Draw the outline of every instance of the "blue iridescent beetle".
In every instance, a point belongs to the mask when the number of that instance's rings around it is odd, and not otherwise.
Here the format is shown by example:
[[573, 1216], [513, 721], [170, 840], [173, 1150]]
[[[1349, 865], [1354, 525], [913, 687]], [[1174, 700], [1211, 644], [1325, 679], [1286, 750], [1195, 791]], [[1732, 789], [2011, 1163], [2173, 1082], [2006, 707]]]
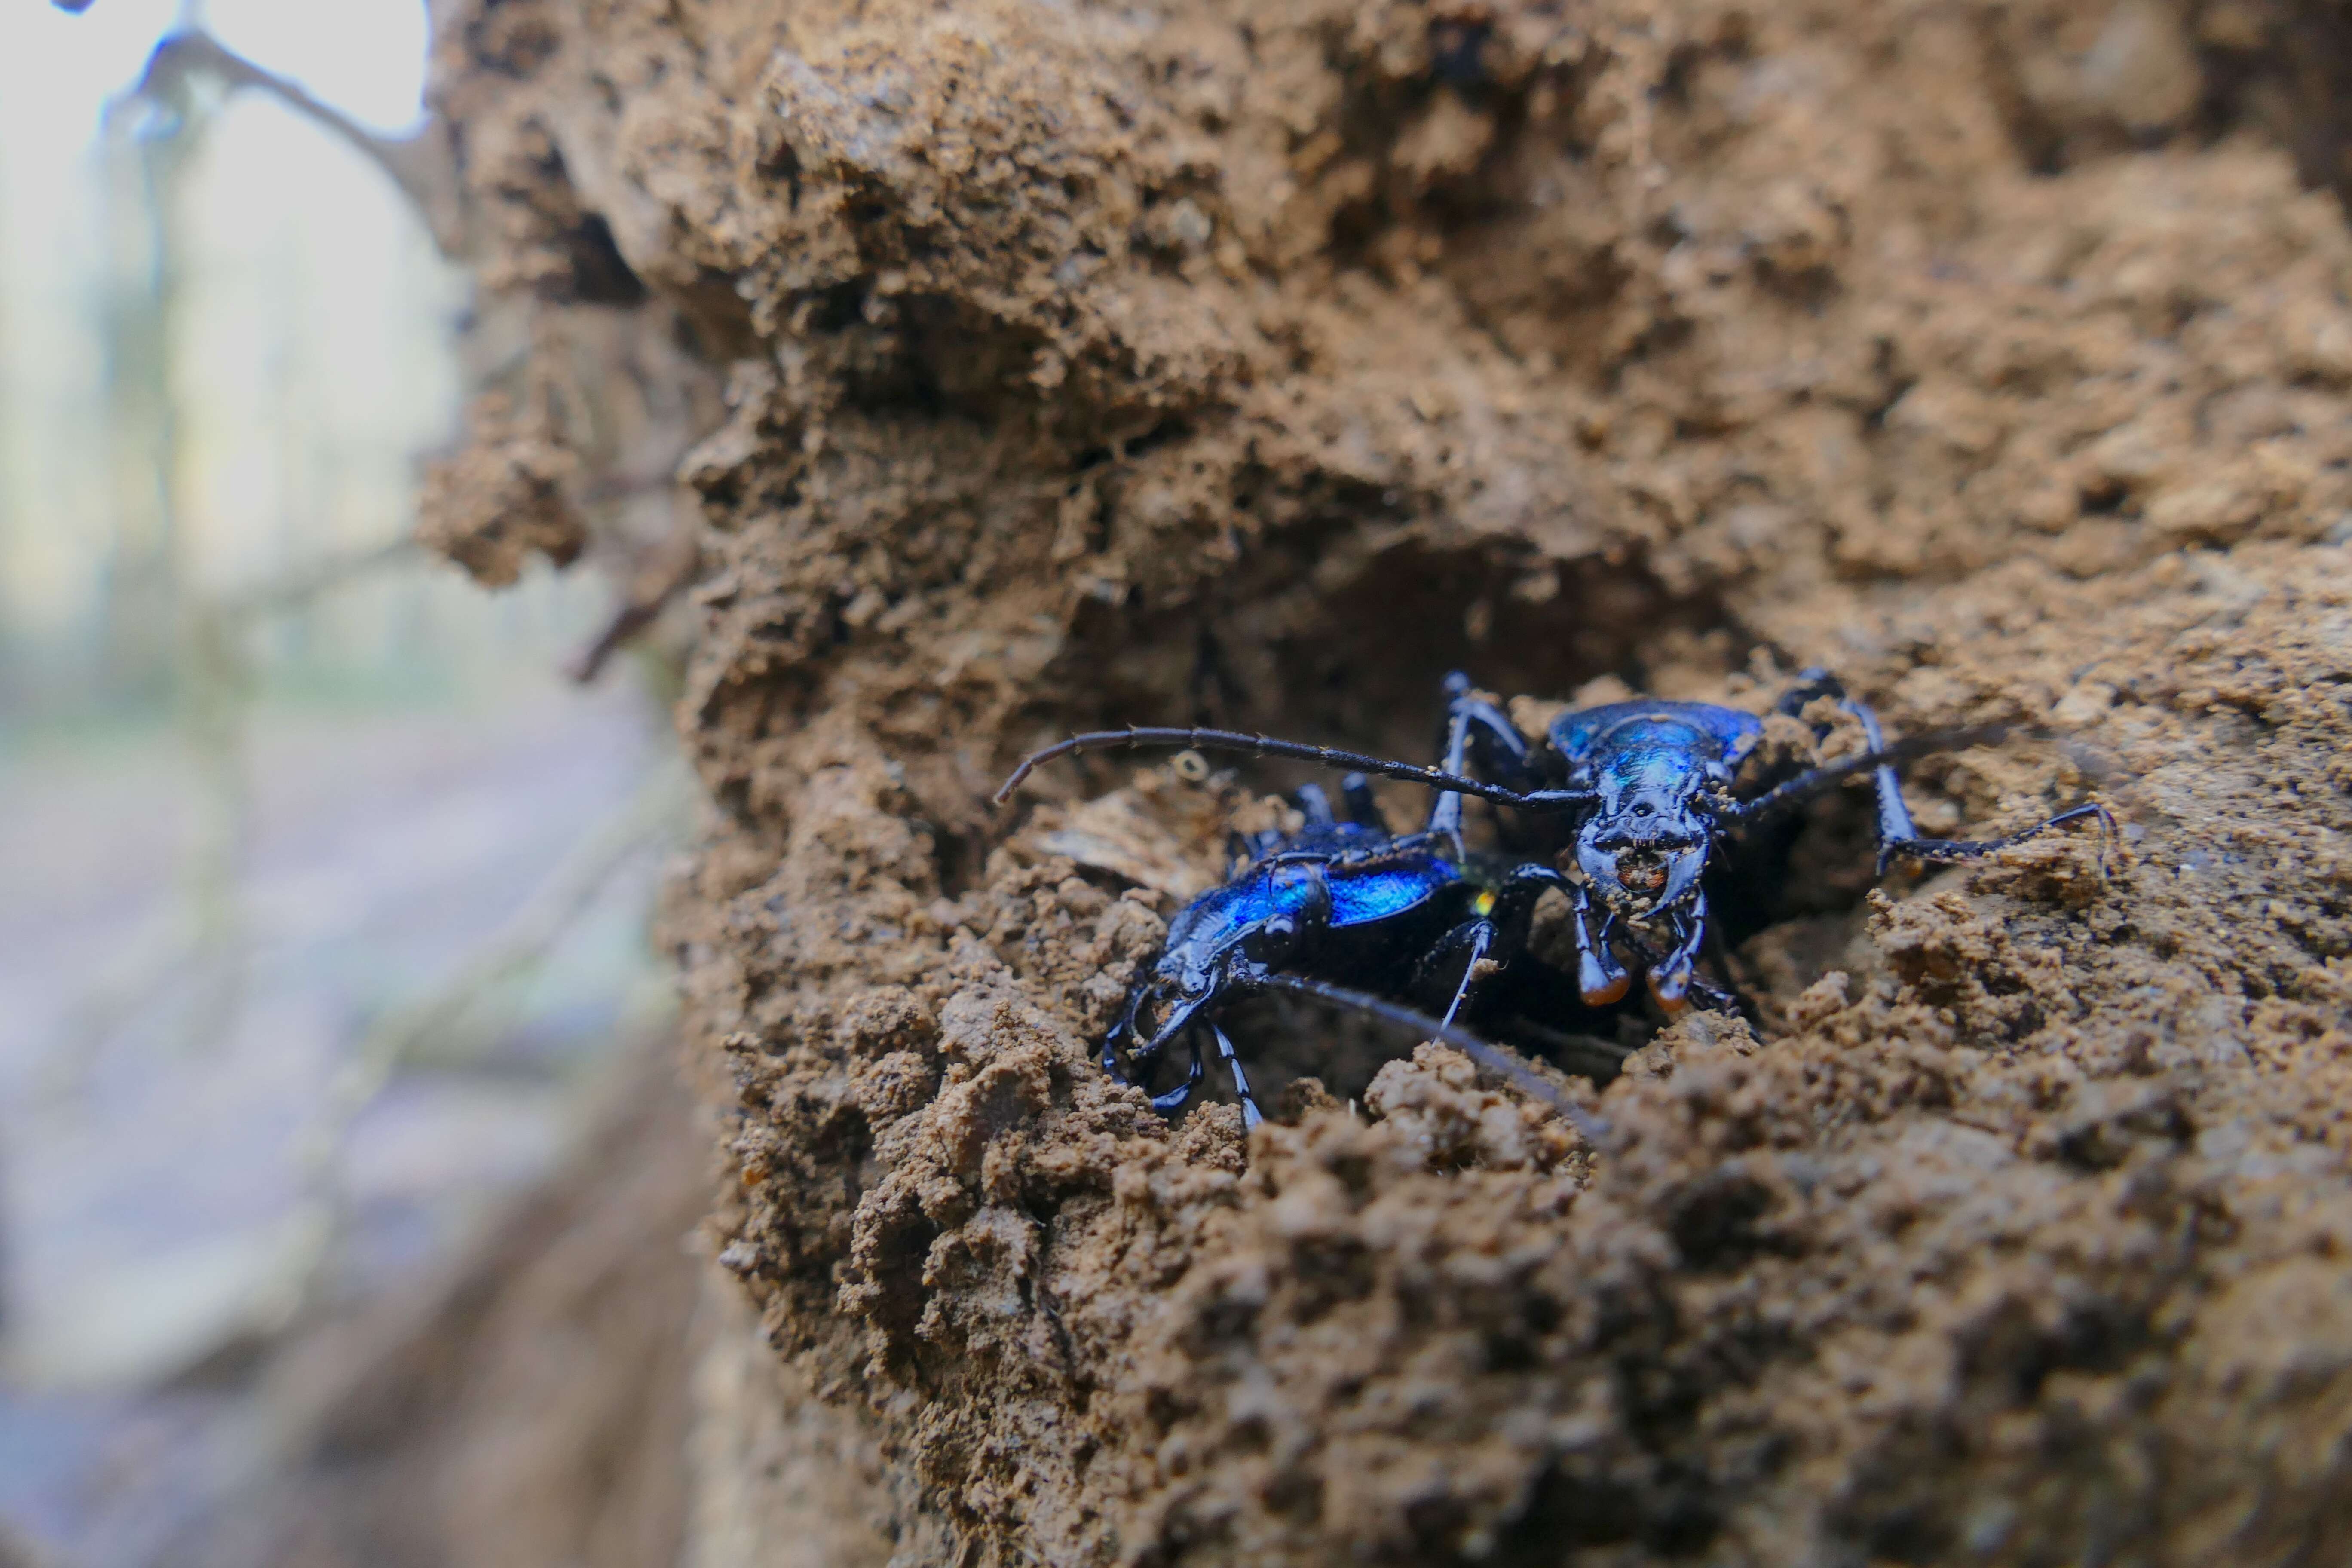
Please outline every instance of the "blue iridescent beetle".
[[[1296, 795], [1305, 824], [1296, 834], [1265, 833], [1244, 843], [1243, 862], [1224, 883], [1197, 898], [1172, 917], [1160, 954], [1101, 1049], [1104, 1069], [1125, 1081], [1147, 1082], [1161, 1054], [1181, 1039], [1191, 1040], [1190, 1068], [1181, 1084], [1151, 1096], [1155, 1109], [1172, 1111], [1186, 1103], [1204, 1075], [1204, 1041], [1212, 1042], [1233, 1079], [1248, 1126], [1260, 1120], [1243, 1062], [1217, 1017], [1221, 1010], [1254, 992], [1285, 989], [1372, 1014], [1454, 1044], [1527, 1087], [1530, 1076], [1460, 1026], [1482, 981], [1524, 951], [1535, 904], [1548, 888], [1570, 889], [1566, 878], [1540, 863], [1517, 865], [1464, 853], [1457, 832], [1446, 825], [1400, 837], [1385, 829], [1363, 775], [1351, 773], [1342, 785], [1349, 816], [1337, 820], [1322, 790], [1304, 785]], [[1442, 1015], [1423, 1014], [1395, 997], [1444, 1002]]]
[[[1207, 729], [1136, 728], [1076, 735], [1026, 757], [995, 795], [1001, 805], [1038, 763], [1077, 751], [1169, 745], [1290, 758], [1433, 785], [1441, 792], [1425, 830], [1410, 839], [1383, 840], [1387, 851], [1430, 852], [1447, 873], [1418, 872], [1430, 889], [1494, 886], [1536, 895], [1557, 885], [1569, 896], [1578, 959], [1577, 994], [1586, 1006], [1609, 1006], [1624, 999], [1638, 971], [1654, 999], [1670, 1015], [1694, 1004], [1728, 1008], [1736, 998], [1698, 975], [1698, 959], [1710, 936], [1706, 883], [1711, 856], [1731, 835], [1764, 825], [1865, 772], [1874, 782], [1879, 873], [1896, 858], [1946, 863], [1978, 858], [2079, 819], [2114, 826], [2105, 806], [2086, 802], [2001, 837], [1973, 841], [1920, 836], [1902, 796], [1895, 767], [1909, 757], [1999, 738], [1999, 729], [1950, 731], [1888, 744], [1876, 716], [1822, 669], [1805, 671], [1777, 709], [1793, 717], [1825, 697], [1859, 722], [1864, 752], [1800, 772], [1744, 798], [1733, 793], [1741, 769], [1766, 734], [1757, 715], [1717, 705], [1643, 699], [1564, 712], [1533, 742], [1459, 673], [1446, 679], [1447, 735], [1444, 765], [1432, 767], [1256, 735]], [[1343, 931], [1378, 932], [1402, 910], [1333, 921], [1316, 894], [1289, 892], [1280, 849], [1270, 849], [1248, 872], [1180, 913], [1149, 991], [1197, 981], [1202, 933], [1220, 921], [1259, 928], [1234, 939], [1242, 963], [1215, 972], [1211, 987], [1252, 984], [1312, 990], [1281, 967], [1362, 950], [1328, 940]], [[1475, 795], [1553, 825], [1552, 865], [1536, 861], [1483, 873], [1462, 849], [1462, 801]], [[1298, 851], [1325, 888], [1368, 872], [1371, 863], [1304, 844]], [[1297, 952], [1282, 900], [1297, 897], [1315, 911], [1305, 923], [1329, 951]], [[1509, 931], [1495, 930], [1496, 963], [1517, 957], [1526, 922], [1514, 904]], [[1367, 883], [1358, 903], [1328, 907], [1371, 910], [1384, 884]], [[1173, 1037], [1163, 1022], [1149, 1038], [1153, 1050]], [[1239, 1069], [1229, 1041], [1217, 1033], [1218, 1050]], [[1465, 985], [1482, 970], [1475, 961], [1465, 970]]]

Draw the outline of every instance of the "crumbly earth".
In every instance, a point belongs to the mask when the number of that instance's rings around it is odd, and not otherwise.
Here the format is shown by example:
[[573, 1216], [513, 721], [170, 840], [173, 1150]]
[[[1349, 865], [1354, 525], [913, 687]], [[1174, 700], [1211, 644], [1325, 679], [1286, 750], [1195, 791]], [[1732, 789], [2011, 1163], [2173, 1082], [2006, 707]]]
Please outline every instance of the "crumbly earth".
[[[700, 647], [678, 721], [716, 809], [671, 910], [709, 1095], [731, 1127], [713, 1238], [798, 1377], [875, 1423], [905, 1476], [886, 1524], [902, 1563], [2326, 1563], [2352, 1558], [2352, 922], [2351, 244], [2338, 204], [2341, 16], [2252, 2], [1200, 0], [1043, 7], [1013, 0], [476, 0], [443, 6], [438, 98], [464, 148], [485, 279], [539, 297], [538, 374], [614, 311], [643, 315], [689, 344], [728, 411], [680, 465], [705, 514]], [[1432, 1047], [1362, 1071], [1324, 1050], [1348, 1031], [1303, 1013], [1257, 1031], [1269, 1058], [1325, 1070], [1251, 1138], [1222, 1103], [1168, 1125], [1093, 1066], [1094, 1048], [1181, 895], [1214, 873], [1225, 795], [1135, 758], [1060, 765], [1002, 814], [984, 798], [1017, 752], [1079, 726], [1202, 720], [1424, 756], [1445, 669], [1539, 700], [1634, 689], [1758, 706], [1801, 665], [1833, 666], [1901, 731], [2019, 720], [2056, 731], [1919, 768], [1912, 790], [1929, 831], [2009, 827], [2091, 794], [2125, 825], [2103, 874], [2088, 835], [1873, 891], [1852, 805], [1826, 807], [1791, 880], [1811, 901], [1738, 955], [1767, 1027], [1693, 1020], [1653, 1034], [1595, 1102], [1617, 1134], [1602, 1151]], [[470, 539], [500, 502], [464, 493], [461, 464], [436, 501]], [[539, 442], [592, 447], [556, 396]]]

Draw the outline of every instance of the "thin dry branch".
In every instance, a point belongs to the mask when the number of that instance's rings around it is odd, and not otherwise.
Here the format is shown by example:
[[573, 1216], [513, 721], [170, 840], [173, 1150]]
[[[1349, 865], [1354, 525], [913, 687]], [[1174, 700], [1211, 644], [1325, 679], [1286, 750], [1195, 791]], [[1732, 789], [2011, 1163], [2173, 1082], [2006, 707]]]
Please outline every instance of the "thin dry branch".
[[644, 553], [624, 584], [621, 603], [601, 633], [567, 665], [567, 674], [579, 684], [593, 681], [613, 655], [658, 619], [664, 609], [697, 578], [701, 560], [698, 531], [691, 516], [681, 511], [669, 532]]
[[404, 536], [389, 542], [305, 564], [263, 582], [222, 595], [212, 607], [222, 618], [234, 622], [299, 609], [324, 594], [377, 571], [417, 558], [420, 550], [413, 539]]
[[[456, 160], [445, 125], [432, 117], [410, 137], [387, 137], [372, 132], [338, 110], [315, 98], [296, 82], [261, 68], [200, 29], [187, 29], [166, 36], [154, 48], [131, 95], [132, 99], [167, 102], [184, 82], [209, 79], [232, 92], [247, 88], [263, 91], [329, 132], [383, 171], [415, 206], [445, 255], [457, 256], [463, 248], [464, 226]], [[69, 10], [81, 7], [60, 0]]]
[[543, 961], [625, 864], [668, 838], [684, 812], [689, 785], [683, 770], [670, 764], [649, 773], [630, 799], [600, 825], [584, 835], [507, 923], [435, 994], [381, 1021], [368, 1032], [330, 1083], [297, 1154], [305, 1194], [295, 1227], [300, 1240], [273, 1290], [272, 1320], [285, 1323], [311, 1301], [349, 1222], [341, 1162], [352, 1126], [406, 1062], [486, 997], [520, 979]]

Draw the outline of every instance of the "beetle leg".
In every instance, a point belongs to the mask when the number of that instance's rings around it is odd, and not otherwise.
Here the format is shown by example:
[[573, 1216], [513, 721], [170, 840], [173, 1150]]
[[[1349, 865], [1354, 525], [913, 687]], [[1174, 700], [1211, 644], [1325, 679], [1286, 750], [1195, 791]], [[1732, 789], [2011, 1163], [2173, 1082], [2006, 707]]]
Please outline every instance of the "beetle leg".
[[1122, 1031], [1132, 1040], [1135, 1035], [1134, 1023], [1135, 1003], [1130, 1003], [1128, 1014], [1121, 1024], [1105, 1036], [1101, 1049], [1100, 1060], [1103, 1071], [1116, 1081], [1123, 1083], [1128, 1081], [1117, 1061], [1117, 1044]]
[[1493, 921], [1481, 917], [1466, 921], [1450, 930], [1416, 965], [1416, 984], [1444, 964], [1454, 952], [1467, 949], [1467, 959], [1453, 991], [1452, 1000], [1442, 1016], [1442, 1022], [1451, 1026], [1463, 1012], [1485, 975], [1480, 973], [1499, 936]]
[[1165, 1044], [1164, 1038], [1145, 1039], [1137, 1022], [1148, 996], [1153, 993], [1155, 982], [1148, 980], [1134, 988], [1119, 1023], [1106, 1035], [1101, 1048], [1100, 1062], [1105, 1072], [1116, 1081], [1126, 1085], [1137, 1081], [1119, 1067], [1117, 1049], [1123, 1035], [1127, 1042], [1139, 1077], [1149, 1078], [1150, 1065]]
[[[1700, 958], [1713, 973], [1736, 984], [1738, 973], [1721, 926], [1710, 921], [1705, 923]], [[1746, 1007], [1736, 989], [1717, 986], [1701, 973], [1693, 980], [1691, 990], [1695, 1004], [1711, 1011], [1746, 1015]]]
[[1662, 963], [1654, 964], [1648, 971], [1647, 979], [1653, 996], [1670, 1016], [1677, 1015], [1690, 1005], [1688, 994], [1693, 984], [1696, 955], [1706, 931], [1706, 911], [1704, 894], [1694, 896], [1687, 912], [1677, 916], [1677, 921], [1688, 922], [1679, 931], [1680, 942]]
[[[1937, 839], [1920, 836], [1902, 795], [1895, 766], [1884, 763], [1873, 770], [1877, 821], [1876, 872], [1883, 876], [1895, 858], [1946, 863], [1975, 859], [2024, 841], [2060, 826], [2092, 817], [2102, 825], [2108, 843], [2117, 835], [2113, 816], [2105, 807], [2094, 802], [2072, 807], [2011, 834], [1987, 840]], [[1860, 722], [1869, 752], [1884, 752], [1886, 744], [1879, 721], [1870, 707], [1839, 694], [1841, 705]], [[2099, 857], [2101, 872], [2105, 870], [2106, 846], [2103, 841]]]
[[1450, 1026], [1463, 1014], [1475, 990], [1486, 976], [1482, 971], [1496, 936], [1496, 929], [1491, 921], [1481, 920], [1475, 926], [1468, 940], [1469, 952], [1461, 978], [1441, 1022]]
[[2098, 855], [2101, 874], [2105, 874], [2108, 846], [2119, 833], [2112, 815], [2103, 804], [2087, 803], [2059, 813], [2016, 832], [1986, 841], [1951, 840], [1915, 837], [1892, 841], [1882, 838], [1878, 864], [1880, 871], [1895, 857], [1945, 863], [1975, 859], [2034, 837], [2050, 829], [2080, 820], [2095, 817], [2104, 830]]
[[1294, 799], [1301, 811], [1308, 826], [1328, 826], [1333, 825], [1335, 819], [1328, 795], [1319, 784], [1309, 782], [1300, 784], [1294, 792]]
[[1152, 1109], [1162, 1112], [1173, 1111], [1184, 1107], [1204, 1075], [1204, 1058], [1198, 1029], [1186, 1031], [1191, 1049], [1189, 1070], [1183, 1081], [1173, 1089], [1150, 1097]]
[[[1468, 728], [1463, 707], [1468, 689], [1467, 678], [1457, 673], [1447, 676], [1444, 689], [1450, 700], [1441, 766], [1448, 773], [1461, 773], [1466, 756]], [[1443, 836], [1458, 859], [1465, 853], [1461, 835], [1465, 798], [1455, 791], [1441, 791], [1435, 797], [1423, 833], [1426, 836]]]
[[1692, 1004], [1705, 1010], [1738, 1016], [1743, 1015], [1738, 997], [1735, 994], [1714, 985], [1702, 975], [1695, 975], [1690, 984], [1690, 997]]
[[1529, 923], [1536, 905], [1545, 891], [1556, 888], [1573, 900], [1578, 889], [1563, 875], [1541, 864], [1528, 863], [1513, 868], [1496, 890], [1486, 912], [1454, 928], [1422, 962], [1417, 979], [1454, 947], [1468, 945], [1471, 953], [1443, 1020], [1450, 1026], [1466, 1012], [1475, 990], [1500, 964], [1512, 961], [1525, 947]]
[[1215, 1040], [1219, 1052], [1230, 1073], [1244, 1115], [1245, 1131], [1260, 1126], [1263, 1117], [1255, 1100], [1241, 1061], [1233, 1043], [1222, 1028], [1212, 1023], [1206, 1026]]
[[1614, 916], [1605, 921], [1597, 939], [1591, 930], [1589, 889], [1580, 885], [1575, 893], [1572, 921], [1579, 957], [1579, 989], [1581, 999], [1588, 1006], [1605, 1006], [1622, 1000], [1630, 987], [1631, 976], [1612, 952], [1608, 938]]
[[1362, 773], [1349, 773], [1341, 779], [1341, 793], [1349, 820], [1355, 824], [1385, 831], [1387, 826], [1367, 777]]
[[1225, 846], [1228, 880], [1258, 858], [1255, 836], [1246, 836], [1228, 828], [1225, 837]]
[[[1528, 745], [1506, 713], [1493, 704], [1474, 698], [1468, 676], [1457, 671], [1447, 676], [1443, 687], [1448, 704], [1443, 769], [1449, 773], [1462, 774], [1467, 765], [1474, 734], [1486, 740], [1489, 764], [1509, 776], [1517, 785], [1528, 782]], [[1459, 854], [1465, 796], [1458, 792], [1445, 791], [1437, 795], [1425, 831], [1447, 836]]]
[[1797, 718], [1812, 700], [1824, 696], [1835, 699], [1843, 707], [1853, 708], [1842, 682], [1826, 668], [1812, 666], [1800, 672], [1791, 687], [1780, 698], [1775, 706], [1775, 712]]
[[1897, 757], [2000, 738], [2000, 728], [1913, 737], [1890, 748], [1875, 714], [1869, 707], [1848, 697], [1840, 682], [1824, 669], [1806, 669], [1778, 704], [1778, 711], [1795, 715], [1815, 698], [1831, 697], [1858, 721], [1867, 744], [1863, 755], [1813, 768], [1760, 795], [1717, 813], [1720, 822], [1752, 821], [1825, 792], [1853, 773], [1867, 770], [1873, 777], [1876, 806], [1877, 872], [1883, 875], [1895, 858], [1950, 863], [1978, 858], [2075, 821], [2095, 818], [2105, 831], [2098, 859], [2103, 875], [2106, 868], [2107, 847], [2118, 835], [2112, 815], [2104, 805], [2090, 802], [2059, 813], [2010, 835], [1989, 840], [1937, 839], [1920, 836], [1902, 795], [1895, 766]]

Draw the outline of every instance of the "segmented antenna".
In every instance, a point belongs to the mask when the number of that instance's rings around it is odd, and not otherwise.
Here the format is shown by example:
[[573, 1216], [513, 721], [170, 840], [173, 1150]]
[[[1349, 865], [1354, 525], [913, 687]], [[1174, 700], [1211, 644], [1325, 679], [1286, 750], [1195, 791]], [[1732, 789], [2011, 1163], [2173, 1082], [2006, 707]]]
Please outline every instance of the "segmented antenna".
[[1591, 1115], [1507, 1050], [1480, 1037], [1412, 1008], [1370, 994], [1303, 976], [1281, 973], [1253, 975], [1251, 984], [1316, 998], [1418, 1032], [1423, 1037], [1438, 1040], [1454, 1047], [1525, 1094], [1549, 1105], [1576, 1129], [1589, 1145], [1598, 1149], [1610, 1130], [1606, 1121]]
[[1130, 726], [1123, 730], [1087, 732], [1073, 736], [1025, 756], [994, 794], [993, 802], [1001, 806], [1038, 765], [1062, 756], [1083, 752], [1164, 746], [1301, 759], [1337, 769], [1406, 780], [1527, 809], [1564, 810], [1598, 799], [1594, 792], [1560, 790], [1518, 792], [1433, 767], [1251, 733], [1208, 729]]
[[1969, 746], [1997, 742], [2015, 731], [2010, 725], [1949, 730], [1906, 737], [1870, 751], [1805, 771], [1763, 794], [1716, 810], [1717, 820], [1737, 825], [1747, 824], [1805, 803], [1855, 776], [1883, 767]]

